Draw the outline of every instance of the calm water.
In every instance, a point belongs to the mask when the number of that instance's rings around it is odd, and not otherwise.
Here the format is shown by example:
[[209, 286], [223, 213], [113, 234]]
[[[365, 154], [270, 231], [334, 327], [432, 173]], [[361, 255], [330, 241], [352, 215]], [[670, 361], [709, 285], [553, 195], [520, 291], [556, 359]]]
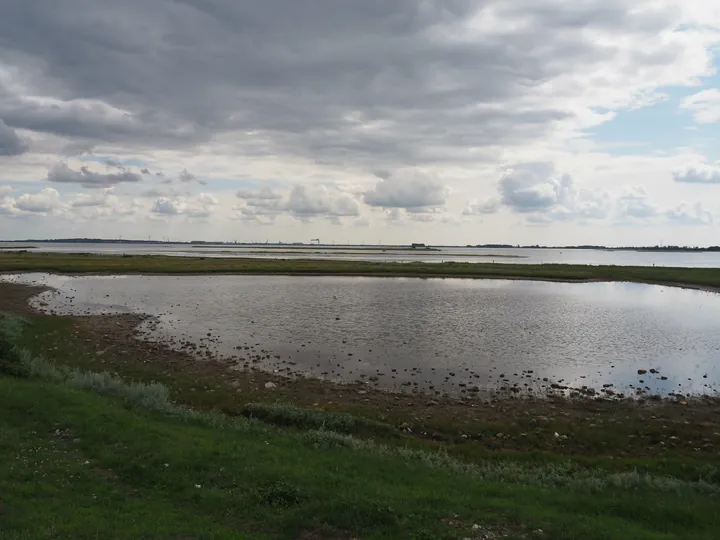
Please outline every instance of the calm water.
[[[431, 262], [453, 261], [460, 262], [544, 263], [643, 266], [710, 267], [720, 269], [720, 252], [691, 253], [687, 252], [648, 252], [592, 250], [443, 248], [439, 251], [414, 252], [408, 251], [387, 251], [347, 249], [340, 246], [334, 249], [321, 247], [304, 249], [287, 245], [279, 249], [266, 249], [262, 245], [238, 247], [194, 247], [179, 244], [153, 245], [123, 244], [54, 244], [30, 243], [34, 248], [30, 251], [57, 252], [77, 252], [115, 254], [154, 254], [179, 256], [232, 257], [270, 258], [295, 259], [299, 258], [357, 260], [404, 262], [416, 261]], [[7, 247], [13, 244], [0, 244]]]
[[[611, 283], [576, 284], [497, 280], [258, 276], [126, 276], [74, 277], [27, 274], [3, 279], [46, 283], [58, 289], [37, 298], [50, 310], [65, 313], [137, 312], [153, 315], [156, 322], [146, 324], [148, 339], [169, 341], [180, 347], [186, 340], [207, 347], [202, 353], [222, 356], [241, 368], [246, 362], [268, 370], [289, 370], [342, 381], [369, 380], [386, 388], [415, 389], [456, 393], [477, 385], [482, 390], [515, 385], [537, 391], [552, 383], [599, 388], [612, 383], [617, 390], [628, 392], [647, 387], [651, 392], [715, 393], [720, 379], [720, 294], [641, 284]], [[660, 373], [638, 376], [637, 370], [654, 368]]]

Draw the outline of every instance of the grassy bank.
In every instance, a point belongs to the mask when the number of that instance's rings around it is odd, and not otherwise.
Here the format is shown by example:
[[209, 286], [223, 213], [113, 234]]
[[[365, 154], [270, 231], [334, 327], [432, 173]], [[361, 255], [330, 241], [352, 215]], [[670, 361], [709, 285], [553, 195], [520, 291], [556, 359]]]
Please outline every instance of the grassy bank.
[[70, 273], [110, 273], [211, 274], [295, 274], [393, 276], [495, 278], [516, 278], [580, 281], [602, 280], [675, 284], [720, 289], [720, 268], [686, 268], [534, 264], [458, 263], [454, 262], [436, 263], [409, 262], [405, 263], [391, 263], [356, 261], [219, 258], [161, 256], [34, 253], [16, 253], [0, 253], [0, 272], [28, 271]]
[[601, 467], [582, 467], [566, 463], [526, 463], [511, 457], [474, 464], [452, 459], [442, 452], [419, 451], [403, 446], [390, 446], [346, 435], [357, 427], [351, 417], [317, 412], [308, 415], [299, 409], [257, 406], [250, 418], [198, 412], [173, 403], [165, 386], [127, 382], [116, 376], [54, 366], [15, 346], [22, 330], [5, 320], [0, 326], [0, 362], [18, 367], [14, 374], [0, 373], [0, 453], [0, 530], [4, 539], [57, 538], [169, 538], [176, 539], [237, 538], [318, 540], [361, 538], [476, 539], [714, 539], [720, 523], [720, 486], [714, 478], [692, 480], [633, 472], [615, 473]]

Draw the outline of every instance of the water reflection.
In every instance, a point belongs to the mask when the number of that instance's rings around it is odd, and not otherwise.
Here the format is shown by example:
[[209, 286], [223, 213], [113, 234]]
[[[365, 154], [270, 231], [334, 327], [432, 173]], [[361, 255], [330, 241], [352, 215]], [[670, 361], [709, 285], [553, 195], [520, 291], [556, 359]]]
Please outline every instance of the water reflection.
[[[41, 280], [59, 289], [42, 297], [48, 309], [63, 313], [143, 312], [157, 317], [149, 338], [171, 341], [179, 348], [188, 342], [203, 345], [202, 353], [232, 359], [241, 369], [244, 365], [303, 373], [345, 381], [361, 380], [388, 388], [459, 394], [502, 387], [539, 390], [551, 384], [599, 388], [610, 383], [616, 391], [631, 392], [638, 387], [656, 393], [714, 393], [720, 376], [720, 333], [716, 332], [720, 313], [720, 295], [701, 291], [628, 283], [598, 283], [580, 284], [495, 280], [263, 276], [130, 276], [70, 277], [27, 274], [11, 278], [24, 281]], [[638, 376], [638, 370], [658, 370]]]

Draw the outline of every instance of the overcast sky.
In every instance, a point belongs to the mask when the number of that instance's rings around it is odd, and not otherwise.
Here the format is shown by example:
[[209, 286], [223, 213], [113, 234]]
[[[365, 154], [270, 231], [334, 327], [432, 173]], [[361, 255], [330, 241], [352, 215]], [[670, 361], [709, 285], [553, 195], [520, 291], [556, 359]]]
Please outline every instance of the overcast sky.
[[274, 241], [461, 244], [475, 243], [720, 244], [720, 59], [720, 3], [703, 0], [247, 0], [0, 0], [0, 239], [79, 236], [140, 239]]

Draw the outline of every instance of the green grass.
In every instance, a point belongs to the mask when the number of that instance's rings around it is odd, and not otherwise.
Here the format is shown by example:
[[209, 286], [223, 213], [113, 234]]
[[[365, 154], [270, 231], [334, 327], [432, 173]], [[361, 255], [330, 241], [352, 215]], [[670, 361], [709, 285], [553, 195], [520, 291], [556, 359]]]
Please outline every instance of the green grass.
[[406, 263], [390, 263], [359, 261], [256, 259], [155, 256], [35, 253], [0, 253], [0, 272], [31, 271], [70, 273], [158, 273], [177, 274], [210, 273], [271, 274], [296, 274], [443, 277], [548, 279], [572, 281], [597, 280], [664, 283], [720, 288], [720, 268], [690, 268], [532, 264], [466, 263], [455, 262], [437, 263], [410, 262]]
[[365, 424], [349, 416], [264, 404], [247, 405], [250, 416], [271, 422], [192, 410], [171, 402], [166, 388], [158, 384], [128, 382], [117, 376], [53, 365], [17, 347], [22, 320], [4, 317], [0, 324], [0, 361], [10, 359], [26, 366], [24, 379], [0, 374], [0, 530], [3, 539], [87, 538], [256, 539], [407, 538], [441, 539], [464, 538], [532, 538], [600, 540], [616, 539], [715, 539], [720, 525], [720, 485], [714, 475], [694, 480], [633, 472], [617, 473], [567, 462], [537, 463], [508, 458], [468, 464], [445, 454], [380, 444], [346, 434]]
[[[720, 524], [718, 497], [689, 487], [675, 494], [646, 485], [607, 487], [599, 491], [586, 484], [545, 487], [517, 481], [480, 479], [400, 455], [325, 443], [323, 435], [290, 432], [245, 422], [225, 427], [123, 407], [122, 403], [54, 383], [0, 377], [0, 450], [5, 458], [0, 463], [4, 515], [0, 519], [4, 538], [370, 538], [473, 538], [472, 524], [507, 532], [507, 538], [533, 538], [533, 530], [543, 529], [543, 538], [564, 539], [713, 539]], [[548, 468], [543, 474], [550, 479], [558, 472]]]

